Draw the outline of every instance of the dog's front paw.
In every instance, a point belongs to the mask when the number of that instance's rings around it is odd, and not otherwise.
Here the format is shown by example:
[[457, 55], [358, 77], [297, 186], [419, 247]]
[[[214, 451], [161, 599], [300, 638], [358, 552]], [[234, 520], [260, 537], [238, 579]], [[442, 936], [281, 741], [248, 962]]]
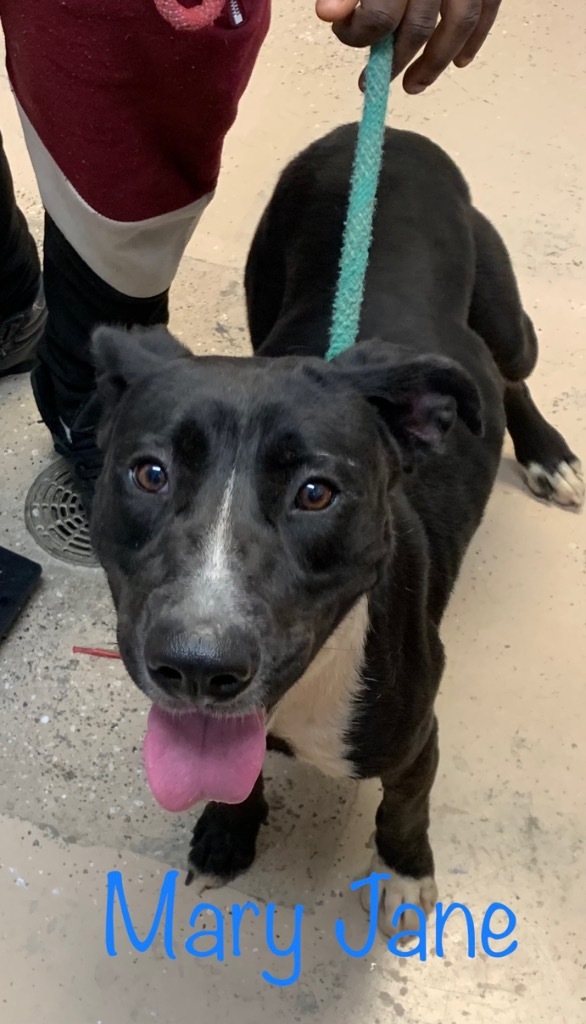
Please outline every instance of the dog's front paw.
[[190, 884], [196, 877], [198, 893], [209, 888], [218, 888], [228, 883], [251, 866], [255, 858], [257, 837], [261, 825], [266, 818], [266, 810], [263, 817], [256, 817], [245, 820], [237, 813], [231, 813], [231, 807], [219, 804], [211, 803], [204, 810], [195, 827], [190, 845], [189, 866], [186, 884]]
[[[422, 909], [427, 917], [433, 909], [438, 899], [438, 892], [434, 877], [428, 876], [418, 879], [398, 874], [386, 864], [378, 854], [373, 855], [369, 873], [389, 874], [391, 879], [379, 881], [378, 928], [388, 939], [403, 931], [420, 931], [420, 917], [413, 909], [406, 909], [397, 916], [398, 908], [406, 904], [412, 904]], [[360, 892], [362, 907], [370, 914], [370, 887], [363, 887]]]

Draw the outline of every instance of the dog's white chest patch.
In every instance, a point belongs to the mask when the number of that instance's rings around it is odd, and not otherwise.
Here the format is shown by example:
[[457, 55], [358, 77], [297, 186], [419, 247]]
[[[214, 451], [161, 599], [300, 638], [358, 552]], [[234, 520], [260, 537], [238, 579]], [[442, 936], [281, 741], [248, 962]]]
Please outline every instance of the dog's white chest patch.
[[352, 717], [356, 700], [362, 689], [362, 670], [369, 617], [367, 597], [363, 597], [346, 617], [315, 658], [304, 674], [281, 700], [270, 717], [267, 727], [272, 734], [290, 743], [299, 759], [312, 764], [328, 775], [336, 777], [348, 777], [352, 775], [352, 766], [348, 760], [349, 751], [346, 736]]

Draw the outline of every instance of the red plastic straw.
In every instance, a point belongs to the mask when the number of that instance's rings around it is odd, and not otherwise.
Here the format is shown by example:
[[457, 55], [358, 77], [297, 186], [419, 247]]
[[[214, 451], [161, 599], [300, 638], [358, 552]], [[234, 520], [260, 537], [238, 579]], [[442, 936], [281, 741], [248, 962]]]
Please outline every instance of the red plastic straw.
[[85, 655], [104, 658], [115, 659], [120, 660], [120, 655], [117, 651], [110, 649], [74, 646], [72, 649], [74, 654]]

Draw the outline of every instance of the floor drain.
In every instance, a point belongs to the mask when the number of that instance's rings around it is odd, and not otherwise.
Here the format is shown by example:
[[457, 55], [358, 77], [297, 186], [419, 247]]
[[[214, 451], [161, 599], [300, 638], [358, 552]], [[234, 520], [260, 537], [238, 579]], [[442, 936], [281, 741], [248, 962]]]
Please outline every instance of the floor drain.
[[88, 524], [83, 507], [75, 489], [68, 465], [64, 460], [55, 460], [39, 475], [29, 490], [25, 504], [25, 522], [28, 530], [40, 547], [55, 558], [68, 563], [88, 567], [97, 567], [99, 563], [91, 547]]

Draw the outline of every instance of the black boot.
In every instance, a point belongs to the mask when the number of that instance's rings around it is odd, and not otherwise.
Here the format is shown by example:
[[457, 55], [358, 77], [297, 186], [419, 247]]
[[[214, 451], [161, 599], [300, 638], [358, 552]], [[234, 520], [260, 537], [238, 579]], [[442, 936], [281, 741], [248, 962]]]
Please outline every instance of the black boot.
[[35, 360], [39, 343], [42, 336], [47, 317], [47, 313], [42, 283], [32, 306], [0, 323], [0, 378], [10, 373], [22, 373], [31, 369]]
[[2, 138], [0, 133], [0, 378], [8, 373], [21, 372], [31, 368], [47, 317], [42, 285], [40, 264], [35, 242], [29, 230], [23, 213], [17, 206], [10, 169], [4, 152]]

